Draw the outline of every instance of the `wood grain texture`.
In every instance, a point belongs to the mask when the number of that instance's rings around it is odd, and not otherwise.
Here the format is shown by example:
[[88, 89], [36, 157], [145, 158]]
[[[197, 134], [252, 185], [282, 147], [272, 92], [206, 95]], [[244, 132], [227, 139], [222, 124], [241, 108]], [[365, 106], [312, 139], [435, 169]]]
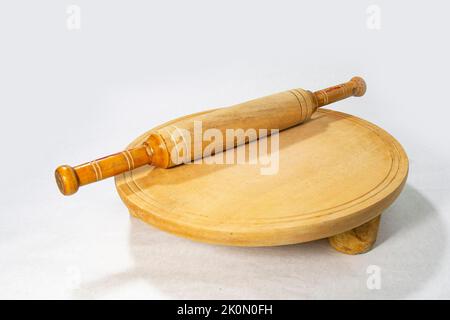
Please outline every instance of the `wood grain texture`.
[[[333, 236], [355, 228], [375, 218], [396, 199], [403, 187], [408, 174], [408, 160], [403, 148], [393, 137], [375, 125], [351, 115], [319, 108], [309, 121], [280, 133], [279, 170], [275, 175], [260, 175], [261, 164], [195, 164], [179, 166], [169, 169], [163, 169], [152, 166], [144, 166], [116, 177], [116, 186], [119, 194], [133, 215], [163, 230], [194, 240], [218, 244], [244, 246], [269, 246], [299, 243]], [[147, 132], [132, 143], [129, 147], [139, 146], [152, 132]], [[248, 151], [250, 145], [243, 145], [237, 148], [244, 148]]]
[[377, 217], [367, 222], [362, 225], [350, 230], [343, 233], [338, 234], [328, 238], [330, 245], [335, 249], [340, 252], [353, 255], [365, 253], [369, 251], [374, 245], [376, 241], [381, 217], [381, 212]]

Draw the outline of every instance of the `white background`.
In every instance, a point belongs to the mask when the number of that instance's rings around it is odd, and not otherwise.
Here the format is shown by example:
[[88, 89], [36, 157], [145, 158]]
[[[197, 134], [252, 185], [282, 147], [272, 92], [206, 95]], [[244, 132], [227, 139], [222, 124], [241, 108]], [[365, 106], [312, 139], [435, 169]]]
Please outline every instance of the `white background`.
[[[300, 299], [321, 298], [450, 298], [449, 198], [450, 116], [448, 97], [450, 8], [448, 1], [198, 1], [2, 1], [0, 8], [0, 169], [0, 298], [273, 298]], [[240, 248], [205, 245], [169, 235], [128, 216], [111, 180], [85, 187], [72, 197], [63, 197], [56, 188], [52, 174], [56, 166], [65, 163], [74, 165], [120, 150], [137, 136], [154, 126], [176, 117], [209, 108], [229, 105], [283, 90], [299, 87], [313, 90], [349, 80], [354, 75], [364, 76], [369, 86], [365, 97], [338, 102], [332, 108], [362, 117], [380, 126], [396, 137], [405, 148], [410, 160], [410, 175], [403, 193], [383, 217], [377, 246], [370, 252], [359, 256], [349, 256], [336, 252], [324, 241], [274, 248]], [[71, 3], [81, 7], [81, 30], [68, 30], [66, 9]], [[369, 265], [380, 266], [381, 290], [369, 290], [366, 284]], [[381, 10], [381, 30], [367, 27], [369, 5], [378, 5]]]

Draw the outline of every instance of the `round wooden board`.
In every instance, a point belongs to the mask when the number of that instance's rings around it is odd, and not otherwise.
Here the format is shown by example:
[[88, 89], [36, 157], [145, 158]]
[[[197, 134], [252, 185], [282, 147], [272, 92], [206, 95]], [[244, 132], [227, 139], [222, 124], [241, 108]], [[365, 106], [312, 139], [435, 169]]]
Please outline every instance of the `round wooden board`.
[[[269, 246], [299, 243], [329, 237], [354, 228], [374, 218], [392, 203], [401, 191], [408, 174], [408, 160], [403, 148], [393, 137], [375, 125], [351, 115], [320, 108], [310, 121], [279, 133], [279, 168], [277, 173], [272, 175], [261, 175], [261, 168], [267, 168], [269, 164], [189, 164], [167, 169], [145, 166], [116, 177], [116, 186], [120, 196], [133, 215], [163, 230], [195, 240], [218, 244], [245, 246]], [[140, 144], [147, 137], [148, 132], [131, 143], [130, 147]], [[239, 146], [248, 152], [249, 146]]]

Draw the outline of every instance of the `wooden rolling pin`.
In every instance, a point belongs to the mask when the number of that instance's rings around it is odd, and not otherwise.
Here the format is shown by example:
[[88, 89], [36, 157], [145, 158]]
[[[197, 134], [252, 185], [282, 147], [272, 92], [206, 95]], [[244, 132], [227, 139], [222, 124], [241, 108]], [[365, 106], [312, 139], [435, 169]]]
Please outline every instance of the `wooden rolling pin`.
[[[168, 168], [186, 161], [194, 160], [208, 155], [202, 153], [208, 142], [202, 141], [202, 147], [194, 147], [194, 139], [190, 139], [179, 132], [194, 133], [194, 121], [201, 121], [202, 130], [219, 129], [225, 138], [225, 129], [254, 129], [257, 133], [261, 129], [275, 129], [282, 130], [299, 124], [309, 119], [314, 112], [320, 107], [351, 96], [362, 96], [366, 90], [366, 85], [363, 79], [359, 77], [354, 77], [348, 82], [325, 89], [313, 92], [301, 89], [295, 89], [256, 99], [226, 108], [222, 108], [187, 120], [182, 120], [154, 131], [141, 146], [118, 153], [73, 167], [66, 165], [59, 166], [55, 172], [56, 181], [61, 192], [65, 195], [75, 194], [79, 187], [97, 181], [149, 164], [159, 167]], [[191, 154], [187, 157], [181, 154], [177, 154], [177, 144], [190, 143]], [[250, 141], [234, 141], [225, 145], [224, 150]]]

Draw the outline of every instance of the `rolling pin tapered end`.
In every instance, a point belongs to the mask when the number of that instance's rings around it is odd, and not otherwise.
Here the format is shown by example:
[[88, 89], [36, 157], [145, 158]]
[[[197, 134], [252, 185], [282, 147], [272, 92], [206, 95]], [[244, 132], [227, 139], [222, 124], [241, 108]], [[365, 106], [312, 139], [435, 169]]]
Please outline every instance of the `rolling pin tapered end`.
[[357, 77], [353, 77], [350, 81], [354, 82], [355, 83], [355, 87], [353, 93], [353, 95], [357, 97], [362, 96], [365, 94], [366, 90], [366, 84], [362, 77], [355, 76]]
[[80, 184], [76, 173], [74, 169], [70, 166], [66, 165], [63, 165], [58, 167], [55, 171], [55, 178], [59, 189], [63, 195], [71, 195], [77, 192]]

